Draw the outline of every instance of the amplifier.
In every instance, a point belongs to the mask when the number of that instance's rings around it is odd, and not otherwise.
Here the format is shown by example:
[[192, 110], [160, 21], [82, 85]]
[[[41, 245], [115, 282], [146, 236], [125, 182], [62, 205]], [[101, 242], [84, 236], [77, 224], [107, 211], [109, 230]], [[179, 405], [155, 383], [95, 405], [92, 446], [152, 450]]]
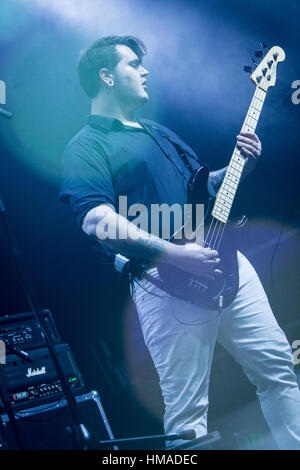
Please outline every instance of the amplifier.
[[[6, 359], [6, 364], [1, 366], [3, 373], [4, 384], [2, 384], [9, 396], [13, 410], [23, 409], [47, 402], [56, 400], [63, 395], [61, 384], [59, 380], [52, 360], [49, 353], [48, 348], [41, 348], [30, 351], [31, 363], [20, 358], [13, 354], [9, 354]], [[65, 344], [60, 344], [55, 346], [58, 359], [68, 380], [76, 394], [81, 393], [85, 390], [83, 379], [79, 371], [69, 345]]]
[[[0, 316], [0, 340], [1, 340], [17, 348], [25, 350], [33, 349], [45, 346], [45, 342], [44, 338], [32, 312], [28, 312], [26, 313], [11, 315], [4, 315]], [[55, 325], [52, 314], [49, 310], [42, 310], [42, 317], [43, 325], [51, 340], [55, 343], [61, 342], [60, 338]], [[8, 349], [6, 354], [9, 354]]]
[[[23, 410], [15, 413], [16, 422], [24, 449], [29, 450], [45, 450], [50, 449], [61, 450], [66, 449], [70, 450], [76, 448], [72, 438], [66, 433], [66, 428], [73, 425], [72, 415], [65, 399]], [[96, 390], [75, 397], [83, 423], [94, 436], [99, 440], [108, 440], [114, 438], [108, 421], [101, 403], [99, 395]], [[0, 417], [0, 450], [3, 449], [13, 450], [17, 448], [13, 432], [7, 415], [4, 412]], [[118, 447], [107, 445], [106, 449], [118, 449]]]

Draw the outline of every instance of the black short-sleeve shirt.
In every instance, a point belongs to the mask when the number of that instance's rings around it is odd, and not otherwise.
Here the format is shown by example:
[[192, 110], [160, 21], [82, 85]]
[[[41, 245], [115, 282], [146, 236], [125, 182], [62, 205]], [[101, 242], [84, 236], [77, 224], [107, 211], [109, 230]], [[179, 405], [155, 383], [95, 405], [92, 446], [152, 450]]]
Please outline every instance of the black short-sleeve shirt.
[[187, 184], [192, 172], [200, 166], [200, 162], [194, 151], [188, 146], [174, 133], [165, 127], [152, 121], [144, 119], [139, 120], [142, 129], [124, 125], [119, 120], [98, 115], [89, 115], [86, 124], [74, 138], [70, 141], [65, 150], [63, 160], [64, 167], [60, 195], [61, 201], [71, 204], [77, 224], [81, 226], [84, 217], [90, 209], [104, 203], [113, 205], [118, 213], [119, 209], [119, 196], [127, 196], [128, 207], [133, 204], [143, 204], [150, 209], [150, 205], [166, 203], [170, 205], [177, 203], [183, 206], [187, 201]]

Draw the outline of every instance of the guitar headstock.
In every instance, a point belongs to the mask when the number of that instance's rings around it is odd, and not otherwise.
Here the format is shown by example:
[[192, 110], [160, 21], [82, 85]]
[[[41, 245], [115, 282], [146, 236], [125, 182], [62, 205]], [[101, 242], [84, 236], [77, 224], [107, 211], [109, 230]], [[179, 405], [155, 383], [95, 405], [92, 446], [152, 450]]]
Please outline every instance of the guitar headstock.
[[[270, 86], [275, 86], [276, 80], [277, 64], [285, 60], [285, 52], [280, 46], [274, 46], [266, 53], [265, 57], [263, 51], [259, 50], [254, 53], [257, 58], [263, 57], [261, 61], [252, 73], [252, 66], [245, 66], [244, 69], [247, 72], [251, 72], [251, 78], [254, 84], [266, 92]], [[253, 64], [257, 65], [255, 59], [252, 59]], [[263, 49], [266, 49], [266, 45], [262, 44]]]

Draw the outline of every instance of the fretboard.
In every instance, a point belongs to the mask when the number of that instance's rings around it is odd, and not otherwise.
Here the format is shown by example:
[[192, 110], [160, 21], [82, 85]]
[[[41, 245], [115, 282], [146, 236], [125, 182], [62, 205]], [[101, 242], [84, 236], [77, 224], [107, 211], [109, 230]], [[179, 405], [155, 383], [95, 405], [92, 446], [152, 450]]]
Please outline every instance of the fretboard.
[[[224, 178], [220, 188], [217, 194], [216, 199], [212, 213], [213, 217], [224, 223], [227, 222], [238, 186], [240, 182], [246, 159], [241, 153], [239, 149], [235, 147]], [[255, 132], [256, 127], [262, 110], [266, 94], [266, 92], [256, 86], [256, 89], [247, 114], [241, 130], [243, 132]]]

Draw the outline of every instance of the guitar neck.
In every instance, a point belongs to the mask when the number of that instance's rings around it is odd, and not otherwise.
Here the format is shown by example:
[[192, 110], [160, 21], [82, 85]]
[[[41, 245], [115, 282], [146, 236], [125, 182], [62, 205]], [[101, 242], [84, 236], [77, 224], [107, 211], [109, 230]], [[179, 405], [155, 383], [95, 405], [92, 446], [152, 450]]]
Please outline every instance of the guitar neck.
[[[236, 193], [238, 186], [240, 182], [246, 160], [237, 147], [235, 147], [231, 158], [224, 178], [220, 188], [217, 194], [215, 203], [212, 212], [212, 216], [224, 224], [227, 222]], [[254, 132], [256, 128], [263, 106], [266, 95], [266, 92], [257, 86], [241, 130], [243, 132]]]

